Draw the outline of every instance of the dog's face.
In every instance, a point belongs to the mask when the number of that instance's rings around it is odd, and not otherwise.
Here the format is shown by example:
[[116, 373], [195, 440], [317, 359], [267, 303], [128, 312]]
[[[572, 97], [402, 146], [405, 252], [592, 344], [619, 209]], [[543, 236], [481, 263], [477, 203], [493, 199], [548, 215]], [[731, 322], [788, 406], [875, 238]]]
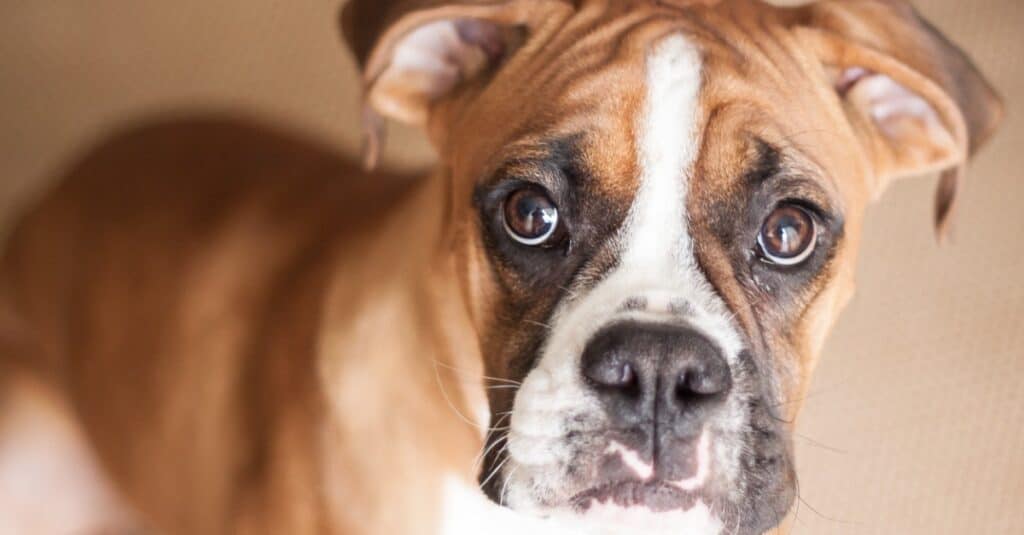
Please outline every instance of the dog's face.
[[[862, 210], [890, 178], [963, 164], [970, 142], [986, 138], [998, 117], [994, 96], [973, 69], [932, 57], [949, 46], [903, 7], [873, 1], [782, 10], [753, 2], [584, 2], [574, 5], [553, 1], [428, 5], [392, 26], [368, 64], [369, 102], [387, 115], [427, 124], [450, 173], [449, 227], [466, 300], [479, 335], [492, 418], [479, 482], [491, 499], [515, 509], [575, 522], [700, 533], [759, 533], [781, 522], [794, 499], [796, 483], [789, 435], [826, 331], [852, 292], [852, 273]], [[877, 48], [918, 47], [895, 57], [863, 46], [876, 33], [886, 38]], [[968, 77], [961, 87], [944, 90], [942, 75]], [[939, 203], [944, 218], [952, 197], [948, 187]], [[986, 102], [964, 105], [963, 94]]]

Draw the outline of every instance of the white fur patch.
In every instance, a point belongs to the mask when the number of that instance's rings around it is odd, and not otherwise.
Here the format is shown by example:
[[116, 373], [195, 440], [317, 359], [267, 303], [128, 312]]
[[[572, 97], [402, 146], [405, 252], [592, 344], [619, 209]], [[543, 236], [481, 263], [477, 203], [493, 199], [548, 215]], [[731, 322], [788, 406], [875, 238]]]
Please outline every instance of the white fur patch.
[[639, 480], [644, 481], [649, 481], [654, 475], [655, 470], [653, 463], [645, 462], [640, 456], [637, 451], [627, 447], [616, 441], [612, 441], [605, 452], [610, 455], [618, 455], [621, 459], [624, 465], [630, 469]]
[[[706, 429], [701, 433], [698, 443], [696, 457], [697, 470], [694, 476], [669, 483], [684, 491], [693, 491], [702, 487], [707, 481], [710, 471], [711, 458], [710, 453], [710, 433]], [[606, 453], [612, 455], [618, 455], [625, 466], [631, 470], [639, 481], [649, 481], [654, 476], [655, 468], [653, 464], [643, 460], [638, 452], [613, 440], [607, 448]]]
[[0, 535], [33, 534], [130, 533], [135, 522], [110, 483], [65, 404], [47, 389], [33, 382], [15, 381], [0, 402]]
[[[586, 426], [601, 425], [603, 407], [581, 379], [580, 358], [587, 341], [602, 327], [623, 318], [640, 317], [654, 321], [667, 321], [673, 304], [684, 303], [689, 322], [717, 344], [732, 365], [743, 347], [728, 311], [698, 267], [687, 226], [685, 207], [689, 180], [698, 151], [701, 132], [698, 96], [701, 85], [701, 61], [699, 53], [682, 35], [673, 35], [659, 42], [648, 57], [646, 106], [639, 120], [640, 186], [626, 221], [617, 238], [622, 250], [618, 266], [591, 291], [559, 306], [553, 318], [551, 334], [535, 369], [528, 374], [515, 400], [508, 443], [509, 461], [503, 469], [506, 482], [503, 498], [514, 509], [549, 516], [556, 513], [543, 502], [563, 491], [563, 481], [575, 450], [568, 433], [588, 430]], [[619, 526], [612, 531], [646, 529], [649, 522], [680, 532], [702, 534], [717, 533], [722, 527], [701, 502], [690, 510], [656, 515], [642, 507], [625, 509], [609, 505], [591, 507], [585, 515], [565, 513], [562, 518], [609, 515]], [[709, 478], [710, 467], [727, 472], [735, 470], [734, 455], [722, 450], [712, 436], [717, 429], [711, 428], [704, 432], [698, 447], [698, 473], [677, 484], [685, 490], [698, 490]], [[642, 480], [652, 476], [654, 467], [643, 462], [635, 452], [609, 445]], [[648, 306], [642, 311], [620, 312], [622, 305], [631, 298], [643, 298]], [[724, 423], [730, 431], [742, 425], [739, 417]]]
[[477, 486], [464, 481], [453, 475], [445, 480], [443, 488], [443, 509], [441, 535], [474, 535], [484, 533], [491, 535], [520, 535], [527, 533], [534, 535], [555, 535], [556, 531], [550, 529], [542, 519], [522, 515], [493, 503], [481, 492]]
[[641, 507], [626, 508], [607, 504], [596, 504], [582, 514], [566, 511], [550, 511], [546, 518], [524, 515], [496, 505], [483, 495], [475, 485], [464, 482], [454, 475], [444, 482], [444, 497], [441, 535], [620, 535], [624, 533], [641, 533], [645, 535], [670, 535], [719, 533], [723, 525], [711, 513], [709, 508], [703, 503], [697, 503], [691, 510], [684, 512], [653, 513]]
[[611, 504], [596, 504], [588, 509], [580, 521], [556, 515], [552, 518], [557, 521], [564, 518], [567, 525], [571, 522], [586, 526], [586, 535], [619, 535], [623, 534], [670, 535], [692, 534], [699, 535], [721, 533], [723, 523], [713, 515], [709, 507], [702, 502], [698, 502], [688, 511], [676, 511], [661, 513], [653, 513], [641, 507], [630, 507], [626, 508]]

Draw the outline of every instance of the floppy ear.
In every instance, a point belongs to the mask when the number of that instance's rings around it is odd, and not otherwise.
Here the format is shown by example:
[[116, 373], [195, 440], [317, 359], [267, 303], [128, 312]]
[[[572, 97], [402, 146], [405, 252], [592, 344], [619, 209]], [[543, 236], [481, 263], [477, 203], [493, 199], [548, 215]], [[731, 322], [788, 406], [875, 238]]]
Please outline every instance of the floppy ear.
[[433, 104], [456, 89], [459, 85], [479, 77], [499, 65], [524, 41], [531, 21], [545, 4], [554, 4], [559, 0], [350, 0], [342, 12], [342, 30], [363, 71], [365, 145], [363, 162], [371, 169], [376, 163], [380, 148], [384, 117], [415, 125], [426, 125]]
[[942, 171], [935, 203], [935, 225], [940, 239], [946, 236], [967, 161], [993, 134], [1003, 115], [1002, 101], [964, 53], [919, 16], [912, 6], [901, 0], [823, 0], [803, 8], [807, 33], [823, 60], [853, 127], [865, 144], [874, 162], [875, 182], [869, 185], [873, 195], [879, 195], [891, 180], [933, 171]]

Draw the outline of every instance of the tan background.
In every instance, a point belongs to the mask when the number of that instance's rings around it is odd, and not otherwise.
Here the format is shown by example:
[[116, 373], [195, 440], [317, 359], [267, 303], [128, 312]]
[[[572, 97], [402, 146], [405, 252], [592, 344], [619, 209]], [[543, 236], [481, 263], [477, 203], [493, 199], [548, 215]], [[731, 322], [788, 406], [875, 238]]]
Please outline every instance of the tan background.
[[[975, 165], [962, 207], [956, 244], [939, 248], [929, 229], [932, 178], [900, 183], [869, 214], [856, 297], [832, 339], [808, 400], [797, 439], [802, 497], [796, 534], [1024, 534], [1024, 270], [1024, 127], [1015, 113], [1024, 87], [1024, 2], [1017, 0], [919, 0], [920, 7], [940, 27], [968, 49], [1008, 99], [1011, 114], [1004, 130]], [[171, 2], [120, 0], [0, 1], [0, 235], [23, 202], [40, 193], [72, 158], [114, 127], [155, 114], [228, 109], [256, 115], [310, 132], [348, 151], [357, 146], [355, 70], [335, 31], [339, 0], [178, 0]], [[430, 153], [416, 133], [402, 130], [393, 135], [388, 162], [407, 167], [429, 163]]]

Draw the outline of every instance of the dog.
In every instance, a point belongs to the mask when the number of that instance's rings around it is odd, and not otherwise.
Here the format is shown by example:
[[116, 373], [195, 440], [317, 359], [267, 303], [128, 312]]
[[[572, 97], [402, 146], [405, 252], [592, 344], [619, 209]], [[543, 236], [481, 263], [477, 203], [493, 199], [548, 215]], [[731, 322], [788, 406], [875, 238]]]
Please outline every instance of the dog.
[[[386, 118], [420, 126], [437, 149], [438, 166], [421, 179], [362, 170], [312, 139], [230, 119], [180, 120], [123, 132], [78, 162], [61, 185], [22, 220], [8, 242], [0, 274], [0, 372], [5, 416], [0, 446], [0, 485], [12, 523], [28, 533], [333, 533], [346, 535], [552, 533], [764, 533], [786, 528], [797, 487], [790, 434], [827, 334], [851, 294], [865, 207], [897, 179], [940, 171], [935, 224], [940, 237], [948, 233], [967, 161], [993, 134], [1003, 113], [999, 98], [966, 56], [901, 0], [824, 0], [792, 8], [752, 0], [688, 1], [620, 0], [351, 0], [342, 13], [343, 31], [363, 70], [368, 167], [378, 158]], [[13, 482], [30, 482], [34, 495], [19, 502]], [[45, 514], [24, 513], [44, 498]]]

